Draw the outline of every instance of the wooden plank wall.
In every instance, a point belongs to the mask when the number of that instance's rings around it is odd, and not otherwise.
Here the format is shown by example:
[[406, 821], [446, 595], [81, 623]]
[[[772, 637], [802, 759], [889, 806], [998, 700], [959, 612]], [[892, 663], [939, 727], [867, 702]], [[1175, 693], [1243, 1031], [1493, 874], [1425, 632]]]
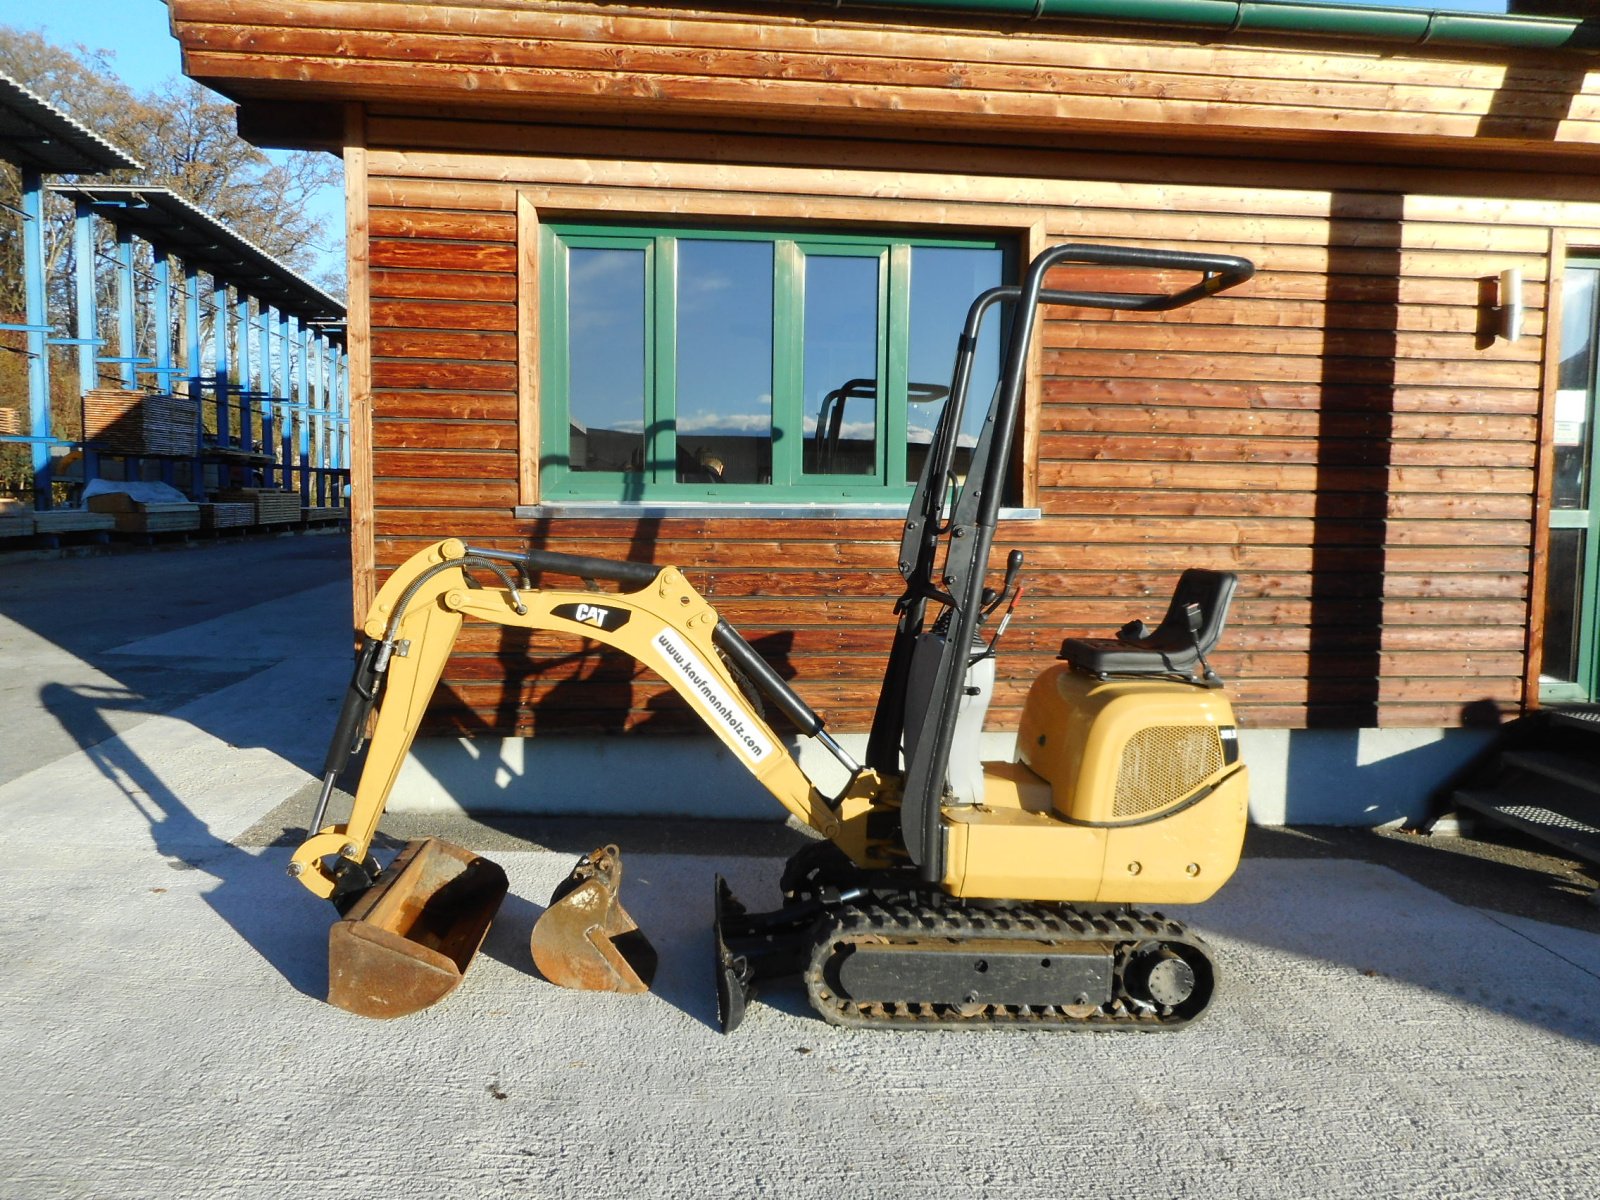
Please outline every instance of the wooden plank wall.
[[661, 118], [670, 113], [809, 122], [840, 116], [858, 124], [907, 129], [1067, 130], [1147, 133], [1152, 128], [1348, 145], [1352, 139], [1405, 144], [1428, 138], [1583, 151], [1600, 139], [1600, 76], [1583, 57], [1554, 55], [1508, 63], [1485, 54], [1416, 51], [1403, 45], [1236, 38], [1137, 23], [1120, 27], [931, 10], [903, 15], [814, 4], [711, 8], [599, 5], [567, 1], [470, 0], [424, 4], [378, 0], [172, 0], [173, 20], [190, 74], [235, 95], [281, 94], [280, 81], [293, 80], [295, 97], [485, 106], [508, 103]]
[[[840, 730], [865, 728], [891, 627], [897, 523], [592, 518], [518, 522], [517, 196], [544, 213], [859, 220], [889, 226], [952, 224], [1043, 230], [1046, 241], [1076, 239], [1242, 253], [1258, 262], [1260, 274], [1241, 294], [1162, 316], [1075, 313], [1046, 322], [1038, 409], [1037, 522], [1007, 523], [996, 542], [1027, 551], [1026, 598], [1008, 635], [992, 725], [1009, 728], [1030, 682], [1067, 635], [1104, 634], [1133, 616], [1158, 617], [1176, 574], [1188, 564], [1234, 569], [1242, 576], [1233, 625], [1215, 662], [1256, 726], [1455, 725], [1479, 705], [1514, 709], [1523, 695], [1550, 245], [1559, 230], [1575, 247], [1600, 245], [1600, 204], [1496, 198], [1496, 177], [1392, 168], [920, 146], [876, 151], [883, 169], [865, 168], [866, 146], [434, 120], [372, 112], [369, 123], [375, 558], [380, 574], [425, 542], [445, 536], [678, 564]], [[686, 717], [664, 688], [614, 656], [566, 643], [475, 628], [464, 639], [433, 712], [434, 731], [683, 729]], [[1489, 283], [1507, 266], [1525, 272], [1526, 336], [1514, 345], [1484, 336]]]

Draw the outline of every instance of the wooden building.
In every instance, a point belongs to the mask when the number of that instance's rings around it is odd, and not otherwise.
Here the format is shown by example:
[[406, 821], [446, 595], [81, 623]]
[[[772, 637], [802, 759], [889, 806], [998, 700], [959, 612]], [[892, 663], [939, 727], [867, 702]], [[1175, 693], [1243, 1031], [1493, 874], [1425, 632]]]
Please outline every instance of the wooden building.
[[[573, 0], [170, 0], [188, 73], [241, 102], [240, 128], [257, 142], [338, 151], [347, 163], [357, 609], [390, 566], [440, 536], [676, 563], [842, 733], [866, 729], [890, 628], [900, 514], [923, 423], [915, 386], [949, 370], [953, 310], [1046, 245], [1066, 240], [1242, 253], [1260, 272], [1241, 292], [1168, 315], [1053, 312], [1034, 359], [1013, 492], [996, 547], [1025, 549], [1027, 594], [1008, 635], [991, 725], [1010, 729], [1027, 685], [1069, 634], [1102, 633], [1160, 608], [1180, 568], [1200, 564], [1240, 573], [1234, 621], [1217, 661], [1252, 732], [1261, 819], [1376, 821], [1416, 810], [1429, 781], [1476, 742], [1448, 731], [1534, 706], [1540, 694], [1595, 699], [1595, 524], [1587, 497], [1600, 230], [1600, 38], [1591, 21], [1211, 0], [932, 0], [864, 6], [724, 0], [714, 6]], [[657, 680], [604, 653], [482, 629], [468, 635], [430, 715], [435, 731], [490, 736], [684, 731], [687, 717]], [[852, 375], [878, 381], [865, 399], [825, 399]], [[825, 402], [846, 412], [831, 441]]]

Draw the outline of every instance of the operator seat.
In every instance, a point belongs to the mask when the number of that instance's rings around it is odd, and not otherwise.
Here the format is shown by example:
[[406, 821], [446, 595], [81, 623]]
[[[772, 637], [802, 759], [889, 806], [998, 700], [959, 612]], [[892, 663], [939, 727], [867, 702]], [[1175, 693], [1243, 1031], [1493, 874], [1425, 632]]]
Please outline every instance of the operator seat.
[[1237, 582], [1236, 574], [1190, 567], [1182, 573], [1163, 621], [1152, 630], [1136, 619], [1123, 627], [1113, 639], [1065, 639], [1058, 656], [1075, 668], [1104, 679], [1114, 676], [1176, 676], [1190, 683], [1218, 686], [1222, 683], [1204, 660], [1220, 639]]

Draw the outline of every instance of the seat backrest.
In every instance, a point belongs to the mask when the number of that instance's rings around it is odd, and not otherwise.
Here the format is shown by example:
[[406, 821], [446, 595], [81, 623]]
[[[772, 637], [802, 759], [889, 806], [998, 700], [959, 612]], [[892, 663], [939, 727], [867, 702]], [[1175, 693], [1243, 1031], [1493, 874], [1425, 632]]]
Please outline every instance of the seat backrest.
[[[1124, 639], [1131, 645], [1168, 652], [1193, 651], [1197, 642], [1200, 655], [1209, 654], [1220, 640], [1237, 583], [1236, 574], [1189, 567], [1180, 576], [1166, 614], [1158, 627], [1144, 638]], [[1196, 604], [1202, 613], [1198, 634], [1191, 633], [1187, 609]]]

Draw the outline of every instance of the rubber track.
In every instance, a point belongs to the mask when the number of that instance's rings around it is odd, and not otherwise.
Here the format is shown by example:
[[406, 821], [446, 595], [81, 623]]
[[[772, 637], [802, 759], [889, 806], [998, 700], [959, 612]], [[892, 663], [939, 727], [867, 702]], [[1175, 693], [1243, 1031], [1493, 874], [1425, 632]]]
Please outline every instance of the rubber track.
[[[1066, 905], [1013, 904], [981, 909], [931, 906], [925, 903], [891, 901], [843, 905], [817, 927], [804, 979], [812, 1005], [829, 1023], [856, 1028], [995, 1028], [1053, 1030], [1166, 1030], [1184, 1027], [1204, 1013], [1216, 988], [1217, 968], [1202, 940], [1181, 923], [1157, 913], [1125, 908], [1094, 910]], [[1113, 1000], [1086, 1013], [1083, 1006], [971, 1005], [919, 1002], [862, 1004], [837, 996], [827, 981], [828, 961], [851, 943], [904, 938], [968, 938], [1032, 940], [1049, 946], [1078, 941], [1112, 942], [1115, 946]], [[1152, 942], [1186, 947], [1185, 957], [1198, 956], [1210, 969], [1203, 991], [1175, 1012], [1137, 1003], [1123, 992], [1123, 972], [1130, 950]]]

